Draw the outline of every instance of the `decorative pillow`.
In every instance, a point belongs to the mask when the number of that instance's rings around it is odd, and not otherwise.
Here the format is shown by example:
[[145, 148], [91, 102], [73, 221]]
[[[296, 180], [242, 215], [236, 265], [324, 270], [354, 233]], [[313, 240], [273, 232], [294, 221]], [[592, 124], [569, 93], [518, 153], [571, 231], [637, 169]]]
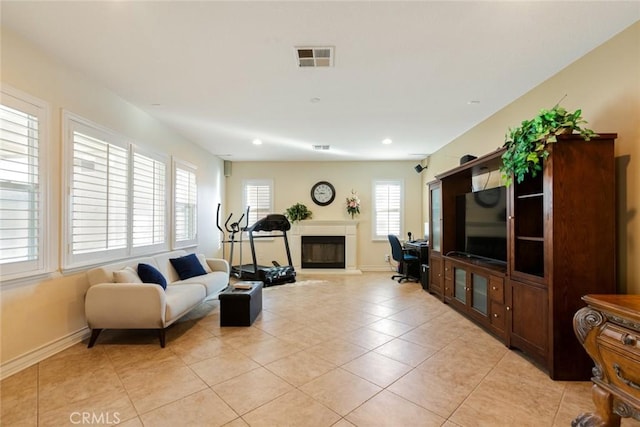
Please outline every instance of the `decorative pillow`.
[[211, 269], [206, 261], [206, 256], [205, 258], [204, 254], [197, 254], [196, 256], [202, 265], [206, 273], [211, 273], [212, 271], [212, 269]]
[[113, 272], [114, 280], [117, 283], [143, 283], [138, 274], [132, 267], [127, 267], [122, 270], [116, 271]]
[[140, 263], [137, 268], [138, 274], [143, 283], [152, 283], [160, 285], [164, 290], [168, 286], [166, 280], [160, 271], [159, 271], [154, 267], [148, 264]]
[[178, 258], [170, 259], [171, 264], [172, 264], [178, 275], [181, 280], [185, 280], [189, 278], [206, 274], [205, 270], [195, 254], [191, 254]]

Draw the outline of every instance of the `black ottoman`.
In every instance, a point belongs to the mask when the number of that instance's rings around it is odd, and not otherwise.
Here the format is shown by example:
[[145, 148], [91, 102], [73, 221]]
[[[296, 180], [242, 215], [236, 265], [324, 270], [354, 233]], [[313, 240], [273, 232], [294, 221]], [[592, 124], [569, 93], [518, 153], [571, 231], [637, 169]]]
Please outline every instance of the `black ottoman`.
[[251, 289], [238, 289], [231, 285], [224, 291], [219, 294], [220, 306], [220, 326], [250, 326], [261, 311], [262, 307], [262, 290], [263, 284], [260, 280], [250, 282], [238, 282], [237, 285], [251, 285]]

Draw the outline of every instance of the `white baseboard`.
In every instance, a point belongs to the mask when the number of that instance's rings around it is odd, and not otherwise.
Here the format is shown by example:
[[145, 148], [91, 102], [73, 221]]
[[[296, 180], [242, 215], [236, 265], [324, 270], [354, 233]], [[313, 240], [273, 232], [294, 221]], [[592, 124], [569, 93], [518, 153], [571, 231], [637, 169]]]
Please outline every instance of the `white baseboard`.
[[65, 349], [86, 339], [90, 336], [90, 331], [88, 327], [85, 327], [64, 337], [60, 338], [6, 362], [2, 363], [0, 367], [0, 380], [4, 379], [33, 365], [47, 358], [56, 354]]

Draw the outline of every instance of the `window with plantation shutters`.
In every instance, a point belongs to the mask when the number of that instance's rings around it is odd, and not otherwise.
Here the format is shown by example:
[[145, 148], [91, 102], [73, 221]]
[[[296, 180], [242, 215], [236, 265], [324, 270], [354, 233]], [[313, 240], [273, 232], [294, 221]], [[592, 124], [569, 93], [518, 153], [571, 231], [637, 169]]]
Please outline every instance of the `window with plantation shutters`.
[[47, 195], [43, 179], [45, 175], [44, 167], [46, 160], [44, 152], [48, 111], [47, 105], [41, 101], [8, 87], [3, 87], [0, 108], [0, 273], [3, 281], [11, 279], [45, 273], [49, 271], [48, 247], [46, 249], [45, 206]]
[[144, 251], [134, 250], [136, 252], [149, 252], [159, 249], [164, 249], [167, 241], [166, 236], [166, 162], [160, 159], [134, 151], [133, 158], [133, 194], [132, 203], [133, 207], [132, 244], [134, 248], [144, 248]]
[[[270, 180], [246, 180], [243, 185], [244, 203], [245, 213], [248, 206], [250, 209], [248, 222], [249, 226], [253, 224], [258, 220], [273, 212], [273, 182]], [[244, 219], [242, 224], [245, 224]]]
[[181, 161], [174, 161], [174, 248], [181, 248], [197, 245], [197, 191], [196, 168]]
[[70, 120], [68, 129], [72, 143], [72, 166], [69, 189], [70, 211], [69, 215], [70, 226], [68, 256], [72, 264], [80, 264], [128, 255], [129, 195], [129, 146], [116, 136], [104, 131], [75, 120]]
[[401, 213], [403, 190], [402, 181], [375, 181], [373, 190], [374, 198], [374, 225], [373, 238], [386, 240], [389, 234], [402, 235], [402, 217]]

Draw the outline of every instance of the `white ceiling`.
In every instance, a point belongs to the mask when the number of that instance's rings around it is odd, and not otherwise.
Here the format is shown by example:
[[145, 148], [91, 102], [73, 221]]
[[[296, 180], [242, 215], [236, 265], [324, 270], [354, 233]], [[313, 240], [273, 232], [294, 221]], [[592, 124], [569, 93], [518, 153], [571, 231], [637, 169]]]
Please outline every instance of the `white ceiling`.
[[[633, 23], [640, 20], [640, 2], [524, 1], [498, 2], [420, 1], [408, 2], [270, 1], [248, 2], [186, 1], [126, 2], [1, 1], [1, 22], [73, 67], [153, 115], [184, 136], [225, 159], [235, 161], [262, 160], [404, 160], [424, 158]], [[297, 68], [293, 46], [335, 46], [335, 66], [330, 68]], [[312, 151], [314, 144], [330, 144], [329, 152]], [[264, 140], [261, 146], [251, 145], [254, 137]], [[392, 145], [382, 145], [383, 138], [392, 138]]]

